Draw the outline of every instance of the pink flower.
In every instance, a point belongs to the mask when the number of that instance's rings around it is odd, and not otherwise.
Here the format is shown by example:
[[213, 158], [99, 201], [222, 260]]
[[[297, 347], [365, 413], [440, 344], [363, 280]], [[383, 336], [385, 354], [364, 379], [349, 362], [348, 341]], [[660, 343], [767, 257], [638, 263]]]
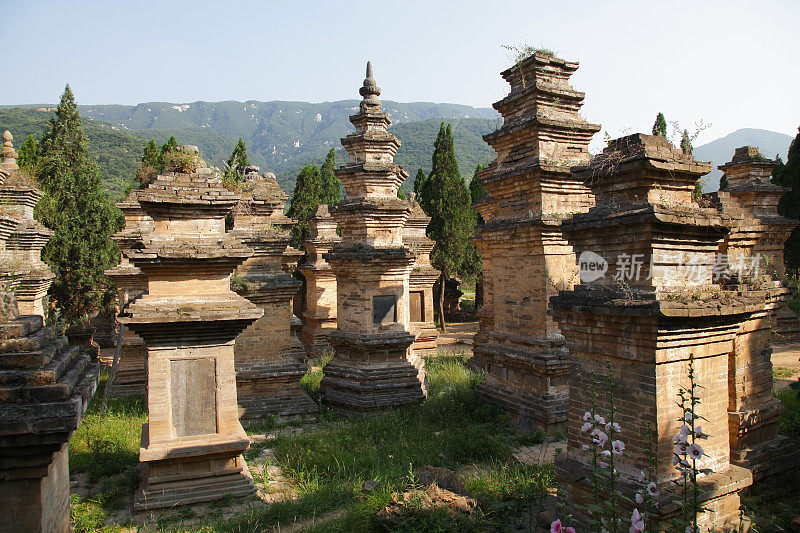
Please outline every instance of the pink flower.
[[634, 509], [631, 518], [631, 525], [629, 529], [629, 533], [640, 533], [645, 530], [644, 518], [642, 514], [637, 510], [639, 509]]
[[573, 527], [569, 526], [565, 528], [564, 527], [564, 532], [567, 533], [576, 533], [576, 531]]
[[625, 443], [620, 440], [616, 440], [611, 443], [611, 446], [614, 453], [619, 455], [623, 453], [625, 449]]
[[591, 435], [594, 441], [598, 446], [602, 447], [606, 444], [608, 439], [608, 435], [604, 432], [598, 428], [596, 428], [592, 431]]
[[601, 468], [605, 469], [609, 467], [608, 463], [601, 461], [598, 463], [600, 467]]
[[583, 424], [581, 428], [581, 432], [584, 433], [592, 429], [593, 424], [591, 422], [587, 422]]
[[679, 457], [677, 455], [673, 455], [672, 461], [672, 465], [674, 466], [678, 466], [679, 465], [681, 461]]
[[609, 422], [605, 424], [605, 430], [610, 433], [612, 429], [612, 427], [615, 432], [621, 432], [621, 426], [616, 422], [613, 423]]
[[562, 533], [562, 525], [560, 519], [558, 519], [551, 523], [550, 529], [550, 533]]
[[703, 439], [707, 439], [710, 435], [703, 433], [702, 428], [702, 426], [697, 426], [695, 429], [695, 438]]
[[644, 502], [644, 497], [642, 493], [641, 492], [637, 492], [635, 496], [635, 500], [637, 504], [640, 504]]
[[640, 473], [638, 477], [638, 480], [643, 483], [645, 482], [647, 478], [645, 473], [642, 471], [640, 471]]
[[681, 442], [681, 443], [676, 444], [675, 449], [675, 453], [678, 455], [685, 455], [687, 452], [688, 447], [686, 443]]
[[598, 414], [595, 414], [594, 418], [597, 423], [601, 424], [601, 425], [606, 423], [605, 418]]
[[661, 493], [659, 488], [655, 482], [650, 482], [647, 486], [647, 490], [648, 494], [652, 497], [656, 497], [660, 496]]
[[692, 412], [688, 411], [684, 413], [684, 420], [687, 422], [691, 422], [693, 418]]
[[684, 424], [681, 428], [680, 430], [680, 434], [686, 436], [690, 435], [692, 433], [692, 429], [691, 428], [688, 424]]
[[692, 459], [697, 460], [701, 458], [704, 452], [701, 446], [695, 443], [690, 446], [688, 450], [689, 455]]
[[592, 419], [592, 417], [591, 413], [587, 411], [588, 412], [585, 412], [583, 416], [583, 420], [584, 422], [588, 421]]
[[583, 444], [582, 446], [582, 450], [584, 451], [588, 451], [590, 448], [590, 446], [586, 444]]
[[609, 450], [603, 450], [601, 453], [602, 456], [605, 457], [610, 457], [611, 453], [611, 451]]

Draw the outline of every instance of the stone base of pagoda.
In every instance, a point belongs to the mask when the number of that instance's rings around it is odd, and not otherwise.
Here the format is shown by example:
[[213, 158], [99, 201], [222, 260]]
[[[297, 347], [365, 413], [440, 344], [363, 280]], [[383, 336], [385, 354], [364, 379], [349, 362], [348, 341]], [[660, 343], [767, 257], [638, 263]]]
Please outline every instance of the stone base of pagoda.
[[773, 440], [760, 443], [757, 447], [740, 449], [732, 452], [731, 463], [751, 471], [755, 482], [767, 480], [784, 472], [797, 469], [800, 465], [800, 451], [794, 441], [784, 435], [777, 435]]
[[274, 417], [280, 422], [315, 419], [318, 411], [318, 406], [306, 393], [300, 384], [300, 380], [307, 371], [307, 367], [290, 356], [286, 356], [283, 361], [270, 361], [259, 364], [251, 364], [243, 367], [237, 366], [237, 392], [241, 423], [245, 428], [266, 422]]
[[776, 322], [774, 327], [772, 340], [774, 344], [793, 342], [800, 340], [800, 321], [794, 311], [788, 306], [788, 302], [784, 302], [777, 311]]
[[140, 337], [126, 328], [123, 334], [123, 338], [114, 378], [108, 395], [115, 398], [147, 393], [147, 378], [146, 371], [147, 351], [143, 341]]
[[246, 464], [241, 454], [249, 447], [249, 441], [242, 429], [239, 435], [197, 435], [190, 438], [182, 438], [155, 446], [150, 446], [148, 424], [143, 425], [140, 454], [142, 483], [135, 496], [134, 511], [145, 511], [201, 503], [231, 497], [242, 497], [252, 495], [256, 490]]
[[[0, 514], [0, 531], [6, 532], [61, 533], [69, 533], [70, 529], [68, 443], [63, 443], [60, 447], [56, 446], [57, 451], [47, 453], [48, 446], [43, 446], [45, 454], [24, 457], [29, 465], [21, 471], [4, 471], [0, 473], [0, 499], [3, 503], [4, 512]], [[11, 458], [7, 457], [4, 462]]]
[[[753, 482], [752, 474], [745, 468], [729, 464], [723, 470], [697, 478], [701, 488], [699, 502], [705, 511], [698, 515], [698, 524], [703, 531], [710, 530], [724, 532], [739, 532], [749, 530], [749, 523], [746, 518], [742, 520], [740, 492], [749, 487]], [[592, 522], [585, 512], [585, 506], [593, 503], [592, 471], [590, 466], [565, 454], [554, 458], [554, 469], [558, 482], [559, 500], [566, 495], [566, 507], [559, 510], [560, 516], [570, 516], [569, 525], [579, 530], [592, 528]], [[680, 494], [675, 494], [675, 484], [671, 480], [658, 483], [662, 494], [657, 500], [659, 513], [651, 517], [663, 527], [680, 514], [680, 507], [675, 504], [676, 497], [680, 501]], [[614, 481], [619, 494], [628, 499], [618, 498], [617, 510], [621, 517], [629, 517], [634, 509], [634, 495], [644, 487], [636, 479], [622, 476]]]
[[328, 335], [337, 329], [337, 322], [336, 318], [324, 317], [317, 317], [304, 312], [303, 317], [303, 325], [299, 337], [309, 357], [319, 357], [325, 354], [333, 351], [333, 347], [328, 340]]
[[518, 428], [528, 431], [543, 431], [552, 433], [565, 430], [569, 408], [569, 387], [568, 383], [570, 370], [569, 352], [563, 339], [530, 339], [524, 344], [517, 342], [511, 343], [497, 335], [491, 334], [487, 342], [473, 346], [473, 356], [468, 363], [472, 368], [485, 373], [485, 377], [478, 386], [478, 391], [481, 396], [507, 413]]
[[420, 403], [426, 398], [426, 392], [420, 370], [407, 356], [408, 349], [414, 341], [414, 335], [404, 331], [378, 334], [362, 334], [348, 333], [337, 330], [330, 334], [329, 340], [335, 349], [335, 356], [325, 367], [321, 388], [324, 402], [336, 410], [347, 412], [367, 412]]
[[416, 335], [416, 339], [412, 345], [412, 348], [415, 355], [421, 357], [436, 355], [438, 346], [437, 341], [439, 336], [439, 332], [435, 325], [431, 322], [423, 322], [419, 323], [411, 323], [410, 328]]

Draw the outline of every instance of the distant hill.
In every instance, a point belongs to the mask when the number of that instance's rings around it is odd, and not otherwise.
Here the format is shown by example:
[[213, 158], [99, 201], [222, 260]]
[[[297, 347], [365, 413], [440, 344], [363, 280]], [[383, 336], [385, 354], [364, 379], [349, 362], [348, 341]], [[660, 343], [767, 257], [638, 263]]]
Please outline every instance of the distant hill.
[[748, 128], [744, 128], [718, 139], [694, 148], [693, 153], [694, 158], [701, 161], [711, 161], [714, 169], [707, 175], [703, 177], [703, 188], [705, 192], [712, 192], [718, 190], [719, 182], [722, 172], [717, 169], [718, 166], [730, 161], [736, 148], [743, 146], [758, 146], [762, 155], [773, 160], [778, 153], [786, 163], [788, 150], [793, 138], [788, 135], [768, 130]]
[[[134, 176], [140, 160], [146, 141], [130, 132], [122, 131], [112, 124], [83, 119], [83, 127], [89, 141], [89, 150], [98, 160], [98, 164], [103, 174], [106, 186], [115, 196], [120, 196]], [[47, 128], [49, 119], [54, 114], [50, 111], [40, 111], [35, 109], [17, 108], [0, 108], [0, 131], [9, 130], [13, 134], [15, 147], [18, 151], [31, 133], [39, 142]]]
[[[348, 118], [358, 110], [358, 99], [334, 102], [316, 103], [274, 101], [270, 102], [196, 102], [188, 104], [153, 102], [132, 106], [118, 105], [79, 106], [92, 151], [101, 157], [101, 167], [107, 175], [108, 186], [116, 190], [133, 177], [145, 140], [153, 138], [161, 145], [173, 133], [179, 144], [195, 144], [211, 164], [222, 166], [240, 136], [245, 140], [252, 163], [275, 173], [283, 188], [290, 194], [300, 168], [307, 163], [321, 163], [330, 147], [336, 147], [339, 165], [346, 157], [339, 140], [354, 130]], [[403, 144], [396, 159], [413, 175], [419, 167], [429, 169], [435, 136], [441, 121], [453, 122], [457, 158], [464, 177], [469, 180], [477, 163], [487, 163], [494, 155], [480, 136], [495, 129], [499, 116], [494, 110], [455, 104], [418, 102], [406, 103], [383, 101], [384, 108], [393, 120], [393, 130]], [[40, 138], [55, 106], [37, 105], [12, 108], [0, 107], [0, 127], [10, 129], [20, 145], [30, 132]]]

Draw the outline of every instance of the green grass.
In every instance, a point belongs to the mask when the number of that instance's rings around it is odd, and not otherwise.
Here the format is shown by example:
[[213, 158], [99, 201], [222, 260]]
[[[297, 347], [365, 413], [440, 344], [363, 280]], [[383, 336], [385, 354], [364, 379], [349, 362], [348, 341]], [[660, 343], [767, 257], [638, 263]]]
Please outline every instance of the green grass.
[[762, 533], [778, 531], [790, 531], [790, 522], [793, 516], [797, 515], [800, 510], [800, 478], [795, 471], [788, 471], [767, 483], [762, 483], [758, 485], [746, 496], [742, 498], [743, 511], [754, 520], [754, 533]]
[[795, 314], [796, 314], [800, 315], [800, 299], [793, 299], [788, 302], [788, 304], [791, 310], [795, 312]]
[[778, 433], [794, 439], [800, 446], [800, 400], [797, 391], [788, 388], [777, 391], [774, 395], [784, 404], [785, 410], [778, 423]]
[[333, 355], [329, 353], [327, 353], [316, 359], [309, 361], [309, 367], [314, 367], [314, 369], [307, 372], [301, 379], [300, 383], [305, 391], [315, 402], [319, 403], [321, 398], [320, 391], [320, 387], [323, 376], [323, 370], [325, 365], [332, 359]]
[[116, 511], [129, 504], [128, 499], [138, 486], [138, 457], [142, 425], [148, 419], [143, 395], [110, 400], [105, 416], [100, 414], [100, 403], [108, 375], [105, 370], [101, 375], [98, 391], [90, 403], [80, 425], [69, 442], [70, 475], [86, 473], [94, 497], [85, 500], [73, 495], [71, 499], [71, 520], [76, 531], [95, 531], [94, 523], [104, 520], [108, 512]]
[[796, 371], [792, 369], [783, 367], [773, 367], [773, 378], [777, 379], [780, 378], [788, 378], [794, 375]]
[[[304, 521], [314, 522], [308, 531], [381, 531], [389, 527], [376, 519], [377, 512], [390, 502], [393, 494], [410, 488], [412, 470], [425, 465], [458, 469], [470, 464], [489, 465], [479, 470], [470, 469], [464, 483], [480, 505], [472, 517], [457, 517], [444, 509], [408, 508], [399, 522], [391, 525], [393, 531], [480, 531], [501, 529], [507, 524], [530, 524], [548, 487], [553, 485], [552, 469], [524, 466], [511, 457], [511, 445], [541, 442], [543, 435], [520, 437], [511, 430], [508, 417], [479, 399], [475, 389], [482, 377], [466, 368], [464, 356], [440, 356], [426, 361], [429, 384], [428, 399], [422, 404], [356, 417], [347, 417], [325, 410], [317, 423], [301, 434], [283, 435], [251, 447], [245, 456], [250, 461], [268, 446], [274, 449], [276, 461], [298, 495], [295, 499], [258, 507], [222, 521], [223, 501], [203, 525], [190, 530], [200, 532], [236, 532], [267, 531]], [[85, 473], [89, 478], [91, 496], [85, 499], [72, 496], [72, 522], [76, 532], [100, 529], [109, 514], [127, 504], [137, 485], [138, 446], [141, 426], [146, 420], [146, 409], [141, 396], [112, 401], [104, 418], [99, 416], [99, 392], [70, 444], [70, 466], [73, 474]], [[317, 399], [323, 371], [318, 369], [305, 375], [301, 384]], [[183, 521], [188, 515], [163, 519], [155, 526], [162, 531], [186, 531]], [[377, 487], [367, 494], [361, 491], [364, 481], [378, 481]], [[272, 420], [258, 430], [268, 431], [278, 426]], [[330, 358], [323, 358], [316, 366], [323, 366]], [[257, 484], [265, 482], [256, 475]]]

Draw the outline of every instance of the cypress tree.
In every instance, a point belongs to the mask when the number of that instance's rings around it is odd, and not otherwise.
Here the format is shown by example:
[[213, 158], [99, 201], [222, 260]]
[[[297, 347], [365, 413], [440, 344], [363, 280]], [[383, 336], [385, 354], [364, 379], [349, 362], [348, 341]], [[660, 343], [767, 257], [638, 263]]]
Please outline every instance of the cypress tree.
[[39, 147], [33, 134], [30, 134], [25, 141], [18, 152], [18, 157], [17, 161], [20, 168], [26, 172], [30, 176], [36, 176], [39, 156]]
[[144, 148], [140, 166], [136, 176], [139, 184], [139, 188], [144, 188], [148, 186], [163, 169], [163, 167], [160, 162], [161, 156], [159, 149], [152, 138]]
[[55, 233], [43, 250], [42, 257], [57, 276], [49, 290], [67, 323], [74, 323], [97, 308], [109, 284], [103, 271], [119, 262], [119, 249], [109, 237], [122, 226], [122, 215], [114, 206], [101, 186], [101, 178], [96, 161], [88, 155], [87, 141], [72, 92], [67, 84], [56, 111], [42, 140], [39, 164], [39, 182], [45, 194], [36, 209], [38, 219]]
[[163, 169], [164, 162], [163, 159], [165, 154], [176, 149], [178, 145], [174, 135], [171, 135], [167, 142], [161, 147], [158, 160], [159, 168]]
[[226, 163], [225, 175], [224, 176], [226, 182], [233, 183], [241, 181], [243, 175], [242, 168], [249, 165], [246, 147], [242, 138], [239, 139]]
[[338, 203], [341, 198], [341, 182], [336, 176], [334, 171], [336, 164], [335, 155], [335, 151], [332, 147], [327, 155], [320, 172], [320, 179], [321, 187], [319, 204], [325, 204], [332, 205]]
[[474, 233], [476, 218], [471, 203], [470, 194], [459, 171], [454, 152], [454, 145], [451, 126], [445, 127], [442, 122], [434, 147], [431, 172], [421, 188], [420, 204], [431, 219], [427, 228], [428, 236], [436, 242], [431, 255], [432, 264], [440, 271], [439, 317], [442, 330], [447, 331], [443, 309], [445, 281], [454, 275], [470, 275], [473, 257], [473, 246], [469, 239]]
[[426, 180], [426, 176], [422, 168], [419, 168], [414, 180], [413, 189], [414, 192], [418, 197], [421, 193], [422, 187]]
[[[472, 180], [470, 181], [469, 188], [471, 200], [471, 204], [474, 206], [477, 202], [487, 196], [487, 192], [479, 182], [478, 173], [483, 170], [484, 166], [479, 163], [476, 167]], [[484, 222], [481, 215], [476, 213], [476, 219], [478, 224], [483, 224]]]
[[680, 146], [684, 154], [688, 155], [692, 155], [693, 151], [693, 147], [692, 146], [690, 137], [687, 130], [685, 129], [683, 130]]
[[720, 179], [720, 183], [719, 188], [720, 191], [727, 189], [728, 185], [729, 185], [727, 175], [723, 174]]
[[[798, 128], [798, 134], [791, 143], [786, 163], [779, 174], [780, 184], [791, 188], [780, 199], [778, 207], [779, 214], [792, 219], [800, 219], [800, 128]], [[787, 267], [796, 273], [800, 267], [800, 230], [795, 228], [786, 242], [784, 249], [784, 257]]]
[[652, 134], [655, 135], [660, 136], [666, 139], [667, 137], [667, 124], [663, 113], [659, 112], [654, 123], [652, 130]]
[[297, 224], [293, 227], [291, 245], [297, 248], [303, 248], [303, 242], [309, 237], [310, 232], [309, 219], [320, 202], [322, 185], [318, 166], [309, 164], [303, 168], [297, 178], [287, 215], [298, 220]]

